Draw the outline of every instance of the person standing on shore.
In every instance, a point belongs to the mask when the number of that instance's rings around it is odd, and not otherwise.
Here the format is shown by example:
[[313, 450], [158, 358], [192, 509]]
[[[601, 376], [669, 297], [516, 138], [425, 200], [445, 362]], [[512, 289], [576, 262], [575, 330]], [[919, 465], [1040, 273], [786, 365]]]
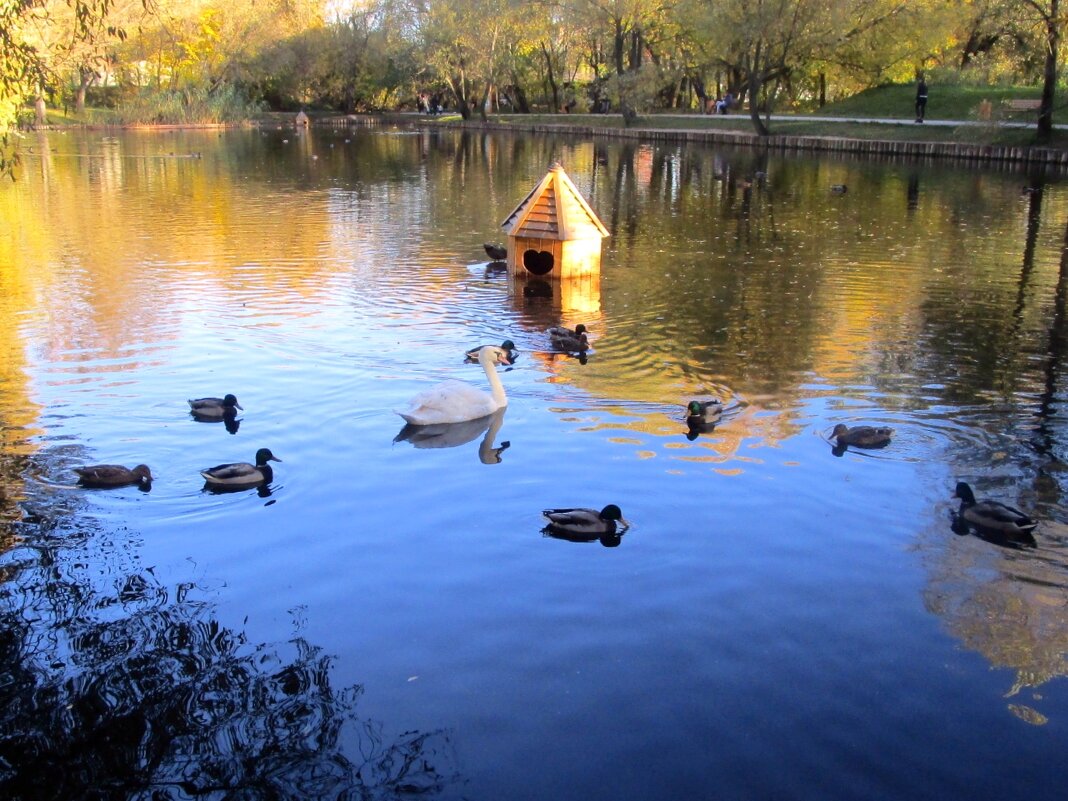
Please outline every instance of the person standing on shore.
[[923, 123], [925, 115], [926, 107], [928, 96], [928, 88], [924, 76], [921, 74], [918, 81], [915, 105], [916, 119], [916, 123]]

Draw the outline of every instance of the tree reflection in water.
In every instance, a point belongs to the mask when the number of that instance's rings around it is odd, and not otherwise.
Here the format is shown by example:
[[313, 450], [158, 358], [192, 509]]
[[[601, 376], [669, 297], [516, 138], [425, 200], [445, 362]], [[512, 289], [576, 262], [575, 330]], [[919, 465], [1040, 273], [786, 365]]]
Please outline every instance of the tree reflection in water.
[[[288, 642], [250, 646], [243, 635], [215, 620], [213, 604], [193, 598], [202, 591], [194, 584], [163, 587], [149, 569], [131, 569], [129, 551], [106, 546], [100, 554], [104, 531], [63, 530], [61, 525], [16, 523], [13, 531], [23, 543], [0, 558], [0, 797], [17, 799], [138, 798], [266, 798], [277, 799], [388, 798], [410, 793], [433, 797], [456, 780], [448, 732], [406, 732], [387, 744], [380, 724], [356, 717], [360, 685], [335, 692], [330, 683], [331, 658], [300, 636]], [[89, 575], [87, 550], [95, 551], [96, 572]]]

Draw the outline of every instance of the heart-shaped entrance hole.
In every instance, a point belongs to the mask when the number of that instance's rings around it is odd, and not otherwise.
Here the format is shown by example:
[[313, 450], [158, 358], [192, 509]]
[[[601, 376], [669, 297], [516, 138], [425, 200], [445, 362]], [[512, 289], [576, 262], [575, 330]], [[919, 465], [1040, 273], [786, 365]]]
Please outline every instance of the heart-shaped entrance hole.
[[523, 255], [523, 264], [526, 270], [531, 273], [538, 276], [545, 275], [551, 272], [554, 266], [554, 257], [550, 252], [527, 249]]

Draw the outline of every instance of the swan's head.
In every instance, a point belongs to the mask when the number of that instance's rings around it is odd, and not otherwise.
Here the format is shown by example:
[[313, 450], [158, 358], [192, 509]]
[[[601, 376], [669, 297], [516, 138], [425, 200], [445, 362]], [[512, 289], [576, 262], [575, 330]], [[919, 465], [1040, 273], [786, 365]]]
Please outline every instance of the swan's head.
[[483, 364], [504, 365], [508, 365], [512, 364], [509, 352], [500, 347], [494, 346], [484, 346], [479, 351], [479, 362]]

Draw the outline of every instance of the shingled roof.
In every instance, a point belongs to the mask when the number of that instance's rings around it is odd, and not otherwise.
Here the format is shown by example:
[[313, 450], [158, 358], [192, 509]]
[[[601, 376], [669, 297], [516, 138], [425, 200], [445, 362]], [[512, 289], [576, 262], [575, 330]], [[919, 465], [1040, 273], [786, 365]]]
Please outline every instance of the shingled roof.
[[502, 223], [502, 227], [509, 236], [544, 239], [566, 240], [600, 238], [609, 236], [609, 232], [581, 195], [559, 163], [554, 163], [541, 181]]

